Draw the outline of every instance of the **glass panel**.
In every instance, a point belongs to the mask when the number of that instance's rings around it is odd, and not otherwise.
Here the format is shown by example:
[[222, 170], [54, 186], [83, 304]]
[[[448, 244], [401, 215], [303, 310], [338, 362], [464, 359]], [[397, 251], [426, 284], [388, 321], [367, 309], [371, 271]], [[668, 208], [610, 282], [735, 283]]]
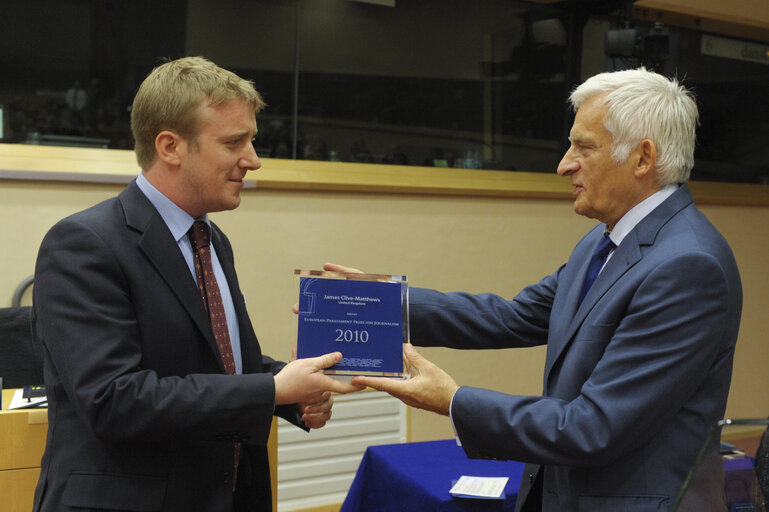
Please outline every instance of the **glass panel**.
[[[700, 125], [697, 132], [697, 143], [695, 151], [696, 164], [692, 174], [693, 180], [757, 183], [769, 184], [769, 103], [765, 99], [766, 86], [769, 82], [769, 44], [739, 40], [731, 37], [713, 35], [689, 29], [670, 27], [655, 27], [647, 22], [636, 25], [640, 34], [649, 35], [656, 32], [667, 37], [668, 57], [659, 63], [658, 71], [668, 76], [675, 76], [695, 94], [700, 112]], [[608, 69], [622, 69], [648, 63], [638, 59], [608, 59]]]
[[399, 1], [392, 8], [345, 0], [308, 0], [300, 2], [299, 47], [299, 122], [304, 151], [301, 157], [313, 159], [452, 167], [554, 171], [560, 147], [564, 102], [563, 52], [566, 36], [562, 24], [553, 16], [562, 12], [533, 3], [498, 0], [471, 2], [460, 0]]
[[674, 502], [672, 510], [677, 511], [699, 510], [704, 503], [720, 510], [716, 505], [723, 503], [722, 509], [732, 512], [760, 512], [766, 510], [766, 497], [769, 492], [768, 464], [769, 438], [767, 433], [768, 419], [745, 419], [741, 418], [720, 420], [711, 430], [690, 470], [679, 495]]
[[259, 116], [258, 153], [269, 157], [548, 172], [555, 172], [571, 122], [566, 100], [573, 85], [598, 72], [647, 64], [679, 78], [696, 93], [702, 111], [693, 179], [769, 184], [769, 102], [764, 101], [769, 45], [679, 28], [635, 23], [639, 38], [631, 53], [667, 43], [667, 58], [606, 57], [606, 31], [626, 24], [608, 13], [607, 2], [592, 2], [573, 10], [570, 2], [543, 3], [509, 0], [261, 0], [130, 2], [92, 0], [28, 0], [6, 4], [0, 20], [0, 58], [4, 64], [0, 79], [0, 142], [132, 148], [129, 109], [138, 84], [161, 59], [200, 54], [254, 81], [269, 105]]
[[201, 55], [253, 82], [268, 106], [257, 118], [258, 132], [254, 145], [260, 157], [294, 158], [294, 125], [293, 118], [295, 87], [297, 0], [239, 0], [223, 2], [212, 2], [208, 0], [187, 0], [188, 9], [186, 39], [186, 55]]

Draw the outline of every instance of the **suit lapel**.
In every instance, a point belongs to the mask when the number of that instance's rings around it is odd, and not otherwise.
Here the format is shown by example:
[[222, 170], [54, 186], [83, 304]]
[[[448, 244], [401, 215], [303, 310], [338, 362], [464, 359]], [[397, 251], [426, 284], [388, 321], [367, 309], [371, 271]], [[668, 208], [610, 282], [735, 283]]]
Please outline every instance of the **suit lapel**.
[[[588, 292], [583, 301], [576, 310], [566, 334], [566, 339], [572, 339], [590, 311], [596, 304], [625, 273], [643, 257], [635, 231], [631, 231], [623, 240], [620, 246], [616, 249]], [[579, 291], [580, 287], [574, 285], [573, 289]], [[583, 281], [585, 273], [581, 273]]]
[[241, 357], [244, 373], [262, 372], [262, 355], [246, 308], [245, 301], [241, 291], [233, 263], [232, 251], [228, 243], [226, 243], [219, 227], [212, 223], [212, 243], [216, 252], [223, 271], [227, 280], [239, 325]]
[[160, 277], [167, 285], [188, 313], [204, 337], [224, 373], [224, 369], [208, 316], [203, 305], [200, 294], [181, 253], [176, 243], [162, 218], [151, 203], [133, 181], [119, 196], [126, 215], [126, 223], [128, 227], [140, 233], [137, 245], [156, 269]]
[[[644, 251], [643, 247], [653, 245], [662, 226], [681, 210], [693, 202], [688, 186], [683, 184], [675, 193], [656, 208], [640, 222], [622, 241], [606, 264], [581, 304], [577, 306], [579, 293], [584, 280], [589, 259], [598, 241], [598, 226], [591, 235], [589, 250], [573, 256], [569, 263], [577, 266], [578, 270], [566, 275], [564, 280], [566, 296], [562, 306], [562, 314], [563, 322], [551, 322], [551, 333], [546, 361], [544, 384], [546, 391], [551, 370], [569, 347], [591, 311], [602, 297], [610, 293], [612, 288], [622, 277], [627, 272], [643, 258]], [[569, 326], [564, 329], [558, 328], [565, 325]]]

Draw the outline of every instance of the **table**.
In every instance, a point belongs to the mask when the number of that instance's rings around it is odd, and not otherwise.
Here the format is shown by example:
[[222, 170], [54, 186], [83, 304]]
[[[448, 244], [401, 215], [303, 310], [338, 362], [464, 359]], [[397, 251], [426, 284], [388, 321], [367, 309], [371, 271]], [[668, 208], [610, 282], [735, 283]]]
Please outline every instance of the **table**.
[[0, 500], [3, 512], [17, 512], [32, 510], [34, 490], [39, 476], [41, 460], [45, 445], [48, 424], [47, 409], [30, 409], [8, 410], [6, 409], [15, 390], [2, 390], [3, 409], [0, 413], [0, 439], [2, 443], [0, 450]]
[[[405, 510], [417, 510], [421, 512], [458, 512], [484, 510], [513, 512], [524, 467], [522, 462], [469, 459], [454, 439], [448, 440], [374, 446], [367, 448], [349, 492], [340, 512], [374, 511], [379, 512], [401, 512]], [[452, 497], [449, 493], [452, 483], [462, 475], [490, 477], [508, 476], [509, 480], [505, 490], [506, 500], [482, 500]]]

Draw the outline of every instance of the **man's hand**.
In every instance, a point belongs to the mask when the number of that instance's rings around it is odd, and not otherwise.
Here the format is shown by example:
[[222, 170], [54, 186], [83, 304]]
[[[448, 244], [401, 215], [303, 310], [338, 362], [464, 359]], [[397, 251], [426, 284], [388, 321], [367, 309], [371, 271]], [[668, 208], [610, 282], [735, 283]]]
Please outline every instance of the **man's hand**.
[[333, 403], [333, 394], [330, 392], [324, 392], [320, 401], [311, 403], [298, 403], [297, 407], [302, 416], [302, 420], [305, 425], [312, 429], [322, 428], [331, 417], [331, 411]]
[[444, 415], [448, 415], [452, 398], [459, 387], [453, 379], [441, 369], [417, 353], [411, 344], [407, 344], [404, 348], [404, 360], [410, 367], [411, 378], [407, 380], [399, 380], [376, 377], [367, 377], [357, 376], [352, 379], [351, 384], [366, 386], [385, 392], [399, 399], [410, 406], [438, 413]]
[[274, 377], [275, 385], [275, 405], [294, 404], [315, 404], [324, 401], [324, 393], [329, 391], [342, 394], [360, 390], [364, 387], [340, 381], [323, 374], [321, 370], [330, 367], [342, 360], [341, 352], [334, 352], [317, 357], [293, 360], [283, 367], [279, 373]]
[[330, 273], [335, 273], [339, 274], [344, 273], [344, 274], [359, 273], [364, 273], [363, 271], [350, 267], [348, 267], [333, 263], [325, 263], [322, 269]]

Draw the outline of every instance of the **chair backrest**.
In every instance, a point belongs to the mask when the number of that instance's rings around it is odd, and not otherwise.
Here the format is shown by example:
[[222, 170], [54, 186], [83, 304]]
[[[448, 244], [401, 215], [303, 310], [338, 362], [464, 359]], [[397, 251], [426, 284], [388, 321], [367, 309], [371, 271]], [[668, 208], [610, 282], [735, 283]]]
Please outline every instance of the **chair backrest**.
[[28, 276], [20, 282], [20, 283], [14, 291], [11, 305], [14, 307], [20, 307], [21, 305], [22, 299], [27, 289], [33, 285], [34, 281], [34, 276]]
[[27, 305], [23, 307], [0, 308], [0, 373], [3, 388], [18, 388], [30, 385], [43, 385], [43, 365], [42, 348], [35, 335], [34, 316], [33, 309]]

